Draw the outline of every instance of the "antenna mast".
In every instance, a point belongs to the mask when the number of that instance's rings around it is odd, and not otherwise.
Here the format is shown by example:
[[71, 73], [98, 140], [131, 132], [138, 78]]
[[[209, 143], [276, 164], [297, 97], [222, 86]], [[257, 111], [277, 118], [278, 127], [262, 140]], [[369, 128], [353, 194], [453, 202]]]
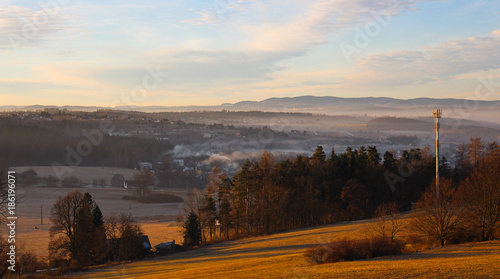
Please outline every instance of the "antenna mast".
[[436, 195], [437, 201], [439, 204], [439, 119], [441, 118], [442, 112], [441, 114], [441, 109], [433, 109], [433, 116], [435, 121], [436, 137]]

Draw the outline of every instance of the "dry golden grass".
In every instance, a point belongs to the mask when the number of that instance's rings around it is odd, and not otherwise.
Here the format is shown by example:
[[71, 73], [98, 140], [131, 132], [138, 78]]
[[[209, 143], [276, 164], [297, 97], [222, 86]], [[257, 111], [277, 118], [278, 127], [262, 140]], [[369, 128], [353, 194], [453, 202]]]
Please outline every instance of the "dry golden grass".
[[144, 232], [148, 236], [152, 246], [154, 246], [160, 243], [175, 240], [175, 244], [182, 244], [183, 240], [183, 229], [179, 223], [173, 222], [154, 222], [147, 221], [149, 222], [141, 222], [140, 224]]
[[[30, 252], [45, 258], [48, 256], [49, 230], [51, 224], [49, 220], [44, 220], [44, 225], [40, 225], [40, 219], [31, 217], [23, 217], [18, 219], [16, 234], [16, 241], [18, 249], [18, 252]], [[162, 222], [149, 221], [145, 222], [140, 222], [144, 232], [149, 238], [152, 245], [156, 245], [162, 242], [175, 240], [175, 243], [182, 244], [183, 239], [182, 232], [182, 228], [178, 223], [168, 222]], [[2, 229], [2, 235], [6, 235], [6, 231]]]
[[[44, 220], [44, 225], [40, 225], [40, 218], [34, 218], [26, 217], [21, 218], [19, 217], [17, 221], [16, 232], [16, 240], [18, 252], [30, 252], [42, 257], [46, 258], [48, 255], [48, 244], [50, 239], [49, 236], [49, 229], [51, 225], [49, 220]], [[5, 232], [2, 233], [5, 235]]]
[[362, 228], [372, 221], [359, 221], [297, 230], [283, 233], [222, 243], [194, 250], [132, 263], [75, 274], [87, 278], [233, 278], [330, 278], [334, 277], [363, 278], [377, 278], [384, 277], [401, 278], [410, 277], [425, 278], [436, 277], [441, 278], [464, 277], [474, 278], [479, 277], [500, 277], [500, 241], [470, 244], [437, 248], [418, 253], [360, 261], [317, 265], [308, 264], [303, 254], [308, 247], [315, 244], [327, 242], [331, 239], [346, 237], [353, 238], [362, 237]]
[[[181, 203], [157, 204], [143, 204], [136, 201], [122, 200], [123, 195], [131, 194], [126, 190], [121, 188], [66, 188], [26, 187], [20, 186], [17, 193], [20, 201], [16, 206], [17, 221], [16, 234], [16, 240], [18, 252], [31, 252], [43, 257], [48, 257], [49, 229], [51, 225], [50, 218], [50, 211], [57, 198], [77, 189], [81, 192], [90, 192], [100, 207], [104, 215], [108, 215], [113, 212], [117, 214], [130, 212], [136, 218], [142, 226], [145, 234], [150, 236], [151, 245], [156, 245], [162, 242], [175, 240], [178, 244], [182, 244], [182, 235], [179, 226], [167, 221], [173, 221], [180, 211]], [[162, 193], [167, 193], [176, 195], [186, 198], [186, 190], [182, 189], [176, 189], [172, 190], [163, 190]], [[5, 238], [7, 234], [5, 226], [0, 226], [0, 236]], [[43, 221], [44, 225], [40, 225], [40, 206], [43, 206]], [[80, 175], [85, 167], [80, 167], [75, 172]]]

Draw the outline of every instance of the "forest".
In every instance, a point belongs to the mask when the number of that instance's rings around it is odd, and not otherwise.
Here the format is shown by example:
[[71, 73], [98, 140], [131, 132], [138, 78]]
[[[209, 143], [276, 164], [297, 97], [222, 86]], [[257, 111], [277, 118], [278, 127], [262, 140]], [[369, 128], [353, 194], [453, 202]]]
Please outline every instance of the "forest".
[[[191, 241], [195, 245], [201, 242], [236, 238], [244, 236], [267, 234], [309, 226], [371, 218], [379, 206], [395, 202], [398, 208], [403, 211], [411, 210], [421, 199], [423, 194], [435, 181], [435, 158], [427, 148], [406, 150], [399, 159], [390, 152], [379, 154], [375, 145], [367, 148], [362, 146], [357, 149], [348, 148], [344, 153], [337, 153], [333, 149], [328, 157], [322, 147], [318, 146], [314, 154], [310, 157], [302, 156], [277, 162], [271, 153], [265, 151], [259, 160], [247, 161], [231, 179], [215, 165], [212, 171], [205, 191], [193, 191], [187, 201], [185, 210], [187, 218], [186, 225], [187, 242]], [[478, 138], [471, 138], [470, 143], [460, 145], [454, 169], [450, 167], [445, 157], [441, 158], [439, 166], [442, 180], [451, 185], [447, 189], [456, 192], [472, 173], [476, 171], [486, 157], [497, 162], [499, 157], [499, 147], [496, 141], [487, 145]], [[189, 236], [193, 223], [198, 224], [200, 237], [193, 239]]]
[[[70, 150], [76, 151], [80, 142], [89, 140], [82, 131], [92, 131], [99, 128], [99, 121], [84, 121], [68, 120], [44, 122], [22, 120], [6, 118], [0, 118], [0, 129], [2, 133], [0, 140], [0, 157], [12, 166], [35, 166], [40, 165], [50, 166], [54, 162], [65, 163]], [[117, 136], [111, 136], [102, 132], [102, 143], [91, 146], [92, 150], [88, 155], [82, 156], [80, 166], [106, 166], [130, 168], [134, 168], [139, 160], [153, 162], [157, 159], [158, 155], [170, 150], [174, 147], [167, 141], [160, 141], [148, 138]]]
[[[431, 242], [442, 244], [496, 239], [500, 230], [500, 146], [495, 142], [486, 144], [479, 138], [471, 138], [470, 142], [459, 147], [455, 166], [451, 169], [445, 157], [440, 160], [440, 190], [435, 189], [435, 158], [427, 148], [406, 150], [398, 159], [390, 151], [380, 155], [376, 146], [353, 148], [348, 147], [345, 152], [337, 153], [333, 149], [328, 156], [322, 146], [318, 146], [312, 156], [300, 156], [279, 161], [269, 152], [263, 152], [258, 160], [247, 160], [232, 178], [214, 164], [204, 190], [192, 190], [184, 205], [184, 238], [183, 249], [230, 239], [269, 234], [305, 227], [371, 218], [379, 218], [376, 224], [381, 232], [381, 238], [370, 238], [359, 240], [342, 240], [324, 245], [316, 245], [307, 250], [305, 256], [318, 263], [367, 258], [379, 255], [403, 253], [406, 240], [396, 239], [396, 234], [402, 230], [399, 212], [411, 210], [410, 232], [417, 232]], [[147, 256], [141, 246], [143, 233], [139, 224], [129, 215], [111, 215], [104, 218], [98, 206], [89, 194], [74, 191], [56, 201], [51, 210], [51, 220], [49, 252], [49, 266], [54, 267], [84, 268], [96, 264], [137, 259]], [[340, 250], [350, 251], [339, 258], [331, 257]], [[0, 174], [6, 174], [7, 166], [0, 162]], [[1, 199], [0, 208], [5, 208], [5, 193]], [[38, 259], [33, 266], [43, 266], [47, 265]], [[0, 189], [5, 189], [7, 182], [0, 180]], [[153, 178], [149, 177], [145, 186], [153, 184]], [[139, 172], [134, 179], [139, 182]]]

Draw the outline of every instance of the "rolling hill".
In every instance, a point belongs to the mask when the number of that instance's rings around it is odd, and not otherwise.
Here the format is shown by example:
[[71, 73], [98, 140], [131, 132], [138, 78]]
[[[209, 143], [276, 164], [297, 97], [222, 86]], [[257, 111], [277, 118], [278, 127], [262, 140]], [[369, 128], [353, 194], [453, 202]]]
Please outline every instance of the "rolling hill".
[[[474, 120], [484, 120], [488, 119], [493, 122], [500, 123], [498, 117], [498, 110], [500, 106], [500, 101], [496, 100], [487, 101], [481, 100], [451, 99], [419, 98], [405, 100], [401, 99], [381, 97], [347, 98], [328, 96], [300, 96], [296, 97], [269, 98], [261, 101], [243, 101], [235, 103], [229, 103], [213, 106], [205, 106], [201, 105], [193, 106], [118, 106], [111, 109], [134, 111], [153, 112], [180, 111], [201, 111], [206, 110], [211, 111], [220, 110], [243, 111], [301, 112], [334, 115], [357, 115], [386, 116], [397, 115], [401, 117], [410, 117], [429, 116], [432, 107], [441, 107], [444, 117]], [[20, 106], [5, 105], [0, 107], [0, 111], [15, 110], [42, 110], [46, 108], [55, 108], [84, 111], [95, 111], [99, 109], [109, 109], [109, 107], [61, 106], [63, 107], [42, 105]]]
[[402, 278], [479, 278], [498, 278], [500, 274], [500, 241], [467, 244], [435, 248], [421, 252], [396, 256], [376, 258], [368, 260], [318, 265], [311, 265], [302, 254], [312, 245], [324, 243], [331, 239], [336, 239], [344, 237], [357, 238], [362, 237], [362, 228], [370, 224], [372, 220], [365, 220], [296, 230], [277, 234], [221, 243], [189, 251], [162, 257], [158, 257], [127, 264], [72, 274], [85, 278], [242, 278]]

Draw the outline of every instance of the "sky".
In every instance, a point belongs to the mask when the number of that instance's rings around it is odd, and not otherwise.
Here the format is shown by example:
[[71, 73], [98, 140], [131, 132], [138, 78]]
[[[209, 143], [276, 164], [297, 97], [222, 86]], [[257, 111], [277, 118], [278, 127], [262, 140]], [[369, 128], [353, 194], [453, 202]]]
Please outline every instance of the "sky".
[[112, 107], [125, 105], [158, 106], [216, 105], [248, 100], [257, 101], [273, 97], [313, 96], [418, 98], [422, 97], [485, 100], [500, 100], [500, 1], [472, 1], [468, 0], [430, 1], [406, 0], [319, 0], [315, 1], [249, 0], [120, 1], [47, 0], [33, 1], [0, 0], [0, 105], [75, 105]]

